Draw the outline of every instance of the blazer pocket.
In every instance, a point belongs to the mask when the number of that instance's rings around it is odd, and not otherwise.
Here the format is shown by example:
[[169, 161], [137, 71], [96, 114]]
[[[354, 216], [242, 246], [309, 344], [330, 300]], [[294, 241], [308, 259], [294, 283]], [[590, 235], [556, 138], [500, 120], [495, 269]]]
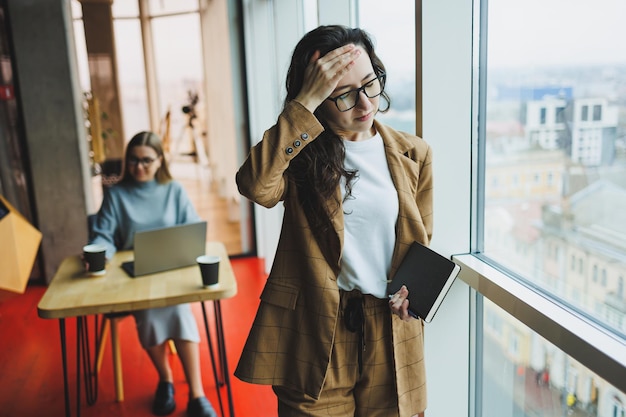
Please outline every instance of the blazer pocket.
[[299, 288], [270, 281], [268, 281], [265, 286], [260, 297], [262, 301], [276, 306], [292, 310], [295, 309], [297, 298], [298, 298]]
[[411, 158], [407, 155], [404, 156], [406, 157], [402, 159], [403, 168], [404, 175], [405, 175], [412, 194], [415, 195], [417, 189], [419, 185], [419, 179], [420, 175], [421, 163]]

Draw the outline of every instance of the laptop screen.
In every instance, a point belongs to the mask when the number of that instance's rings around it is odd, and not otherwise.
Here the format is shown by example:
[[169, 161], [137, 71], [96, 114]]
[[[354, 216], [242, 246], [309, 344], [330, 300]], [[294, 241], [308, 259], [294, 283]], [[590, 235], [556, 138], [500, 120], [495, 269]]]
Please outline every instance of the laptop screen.
[[140, 276], [193, 265], [197, 256], [205, 254], [206, 246], [206, 235], [207, 221], [185, 224], [136, 232], [134, 238], [134, 276]]

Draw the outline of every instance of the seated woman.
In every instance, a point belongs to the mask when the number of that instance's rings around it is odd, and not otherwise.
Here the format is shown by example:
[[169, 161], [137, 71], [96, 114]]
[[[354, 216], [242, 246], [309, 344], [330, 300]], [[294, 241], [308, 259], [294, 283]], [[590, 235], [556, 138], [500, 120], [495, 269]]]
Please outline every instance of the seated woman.
[[[120, 182], [106, 191], [92, 231], [91, 243], [104, 244], [107, 248], [107, 258], [111, 259], [116, 250], [132, 249], [134, 233], [142, 230], [194, 222], [201, 220], [181, 184], [173, 180], [164, 157], [160, 138], [152, 132], [140, 132], [128, 143], [125, 156], [123, 177]], [[198, 343], [200, 339], [196, 322], [189, 303], [170, 307], [156, 308], [132, 312], [135, 319], [140, 342], [155, 366], [159, 379], [152, 408], [153, 413], [160, 416], [171, 414], [176, 409], [172, 372], [167, 355], [166, 342], [171, 338], [174, 342], [184, 370], [189, 389], [187, 412], [190, 417], [217, 417], [216, 413], [204, 393], [201, 375]]]

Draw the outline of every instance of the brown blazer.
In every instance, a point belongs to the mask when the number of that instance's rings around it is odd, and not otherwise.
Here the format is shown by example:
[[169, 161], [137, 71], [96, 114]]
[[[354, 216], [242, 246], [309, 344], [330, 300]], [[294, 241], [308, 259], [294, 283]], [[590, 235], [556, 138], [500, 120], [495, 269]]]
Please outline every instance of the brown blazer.
[[[261, 303], [235, 373], [238, 378], [251, 383], [281, 385], [300, 391], [319, 399], [329, 362], [337, 321], [339, 305], [339, 292], [336, 279], [340, 270], [343, 239], [343, 213], [340, 209], [332, 220], [335, 233], [328, 233], [324, 241], [319, 242], [314, 239], [298, 200], [296, 187], [284, 174], [290, 162], [309, 143], [317, 138], [324, 129], [317, 119], [296, 101], [286, 105], [275, 126], [266, 131], [262, 141], [252, 148], [248, 157], [237, 173], [236, 180], [241, 194], [262, 206], [272, 207], [283, 200], [285, 211], [275, 259], [261, 297]], [[396, 240], [390, 276], [394, 275], [400, 261], [414, 240], [428, 245], [432, 234], [432, 180], [431, 147], [420, 138], [396, 131], [375, 121], [375, 127], [382, 137], [392, 178], [398, 192], [399, 214], [396, 229]], [[392, 315], [395, 368], [401, 416], [410, 416], [426, 408], [426, 389], [423, 356], [423, 322], [419, 320], [403, 321]], [[341, 201], [339, 186], [337, 192]]]

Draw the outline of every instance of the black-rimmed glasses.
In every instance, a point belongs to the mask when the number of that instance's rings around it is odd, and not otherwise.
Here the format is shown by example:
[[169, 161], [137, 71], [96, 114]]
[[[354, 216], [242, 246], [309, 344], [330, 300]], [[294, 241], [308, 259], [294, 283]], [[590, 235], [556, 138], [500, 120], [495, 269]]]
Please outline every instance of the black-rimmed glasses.
[[143, 168], [147, 168], [157, 159], [148, 157], [142, 158], [132, 157], [132, 156], [128, 158], [128, 164], [131, 165], [136, 166], [140, 164], [141, 164]]
[[327, 100], [333, 101], [339, 111], [344, 112], [353, 108], [358, 104], [360, 96], [360, 92], [362, 92], [369, 98], [374, 98], [380, 95], [384, 90], [386, 75], [385, 73], [381, 73], [376, 77], [365, 84], [362, 87], [348, 91], [336, 97], [328, 97]]

